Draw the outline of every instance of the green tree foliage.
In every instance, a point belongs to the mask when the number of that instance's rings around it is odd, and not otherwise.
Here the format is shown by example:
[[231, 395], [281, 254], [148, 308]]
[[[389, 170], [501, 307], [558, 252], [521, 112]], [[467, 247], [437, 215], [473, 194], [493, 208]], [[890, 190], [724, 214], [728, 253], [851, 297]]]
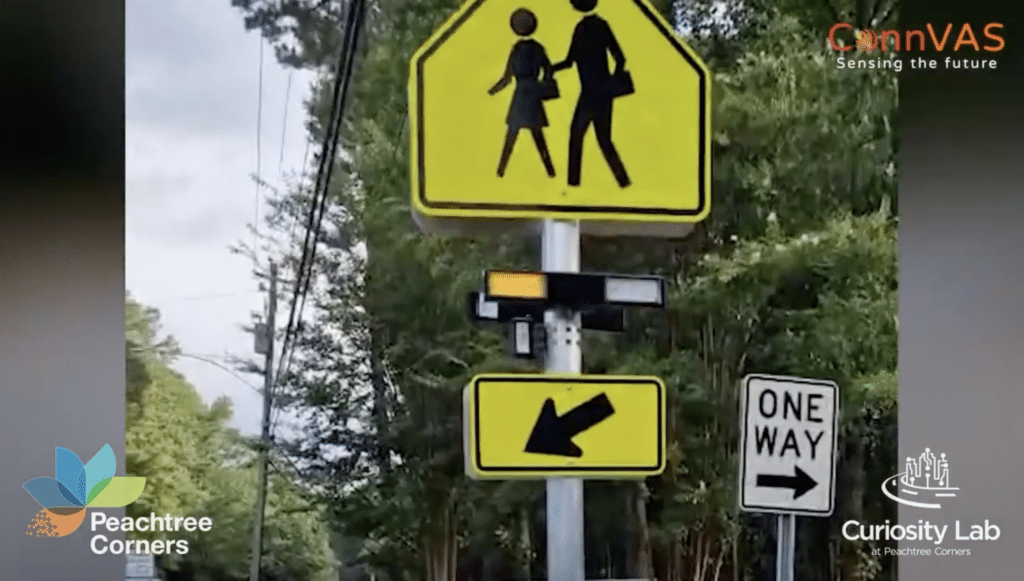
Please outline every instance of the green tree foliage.
[[170, 367], [177, 350], [172, 340], [159, 337], [159, 316], [156, 311], [139, 305], [129, 298], [126, 302], [126, 353], [128, 373], [127, 381], [126, 466], [128, 473], [147, 476], [147, 486], [139, 500], [127, 509], [132, 516], [179, 514], [191, 507], [202, 492], [203, 482], [217, 466], [223, 423], [231, 416], [230, 402], [222, 398], [208, 408], [193, 387], [178, 373]]
[[[801, 580], [893, 579], [890, 565], [870, 556], [870, 546], [842, 542], [837, 526], [850, 518], [881, 521], [896, 514], [878, 487], [895, 469], [896, 363], [897, 86], [893, 71], [839, 69], [824, 45], [829, 27], [839, 19], [877, 28], [893, 23], [899, 8], [886, 3], [791, 0], [784, 2], [660, 2], [657, 7], [686, 33], [714, 70], [714, 158], [712, 215], [687, 241], [586, 240], [582, 251], [585, 269], [660, 274], [670, 280], [670, 305], [663, 313], [636, 315], [622, 336], [586, 335], [585, 368], [590, 373], [658, 373], [670, 386], [670, 466], [664, 475], [634, 484], [588, 483], [588, 578], [749, 579], [765, 574], [772, 523], [736, 512], [737, 384], [746, 372], [826, 377], [840, 384], [843, 412], [836, 516], [801, 521]], [[420, 234], [409, 217], [406, 87], [408, 58], [416, 48], [458, 5], [457, 0], [376, 0], [371, 2], [366, 37], [343, 131], [342, 175], [333, 182], [317, 266], [322, 278], [313, 293], [314, 322], [304, 327], [281, 403], [307, 417], [290, 452], [315, 465], [314, 485], [340, 531], [362, 542], [355, 559], [380, 579], [424, 581], [541, 577], [545, 552], [539, 483], [470, 483], [462, 474], [461, 388], [475, 372], [531, 368], [508, 360], [502, 333], [467, 323], [464, 296], [478, 285], [483, 268], [537, 268], [537, 241], [507, 238], [455, 239]], [[285, 16], [281, 3], [257, 0], [240, 4], [248, 22], [282, 47], [299, 47], [281, 58], [294, 66], [320, 67], [333, 61], [340, 3], [286, 2], [310, 23]], [[305, 223], [308, 188], [275, 199], [270, 226], [284, 235]], [[331, 80], [324, 76], [309, 105], [311, 138], [320, 139], [326, 124]], [[282, 261], [294, 269], [302, 240], [293, 240]]]
[[[234, 468], [218, 470], [208, 483], [209, 493], [192, 511], [196, 517], [207, 516], [214, 521], [214, 529], [208, 532], [197, 532], [190, 536], [190, 551], [177, 566], [179, 578], [197, 581], [246, 580], [249, 574], [252, 521], [255, 498], [255, 470]], [[264, 537], [267, 543], [262, 565], [263, 579], [270, 581], [333, 581], [337, 580], [336, 561], [330, 543], [330, 537], [318, 511], [309, 504], [305, 493], [287, 478], [279, 474], [272, 474], [265, 518]]]
[[[183, 556], [174, 554], [160, 562], [170, 581], [243, 581], [248, 579], [256, 474], [252, 464], [253, 453], [237, 433], [225, 425], [231, 416], [231, 402], [223, 397], [207, 407], [194, 387], [172, 368], [179, 351], [172, 339], [161, 337], [159, 314], [128, 297], [126, 301], [126, 473], [147, 478], [147, 485], [141, 498], [126, 509], [129, 518], [157, 515], [208, 517], [213, 521], [212, 531], [189, 533], [134, 532], [136, 538], [167, 538], [168, 533], [189, 541], [189, 552]], [[309, 505], [307, 491], [296, 485], [295, 478], [276, 474], [272, 477], [266, 517], [267, 550], [264, 555], [265, 581], [333, 581], [336, 577], [335, 560], [329, 542], [330, 536], [320, 513]]]

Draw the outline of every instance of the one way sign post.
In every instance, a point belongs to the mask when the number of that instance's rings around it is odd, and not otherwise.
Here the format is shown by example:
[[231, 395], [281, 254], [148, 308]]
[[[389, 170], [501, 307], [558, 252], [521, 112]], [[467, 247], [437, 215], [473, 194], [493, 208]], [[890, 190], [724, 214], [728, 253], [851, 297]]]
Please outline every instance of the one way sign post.
[[763, 375], [749, 375], [743, 379], [742, 402], [742, 458], [740, 468], [739, 505], [745, 512], [778, 513], [778, 536], [777, 581], [792, 581], [795, 567], [795, 515], [828, 517], [834, 510], [837, 424], [838, 420], [838, 386], [830, 381]]

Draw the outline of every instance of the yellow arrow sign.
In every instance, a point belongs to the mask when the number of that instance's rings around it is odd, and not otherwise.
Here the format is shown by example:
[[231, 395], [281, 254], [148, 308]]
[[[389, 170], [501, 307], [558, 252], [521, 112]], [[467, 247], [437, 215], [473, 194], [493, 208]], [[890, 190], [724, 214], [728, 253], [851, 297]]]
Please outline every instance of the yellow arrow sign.
[[578, 375], [514, 375], [494, 374], [477, 376], [466, 388], [464, 400], [467, 474], [477, 479], [540, 479], [560, 476], [603, 479], [640, 478], [661, 473], [665, 465], [665, 386], [658, 378]]
[[559, 218], [601, 222], [606, 233], [629, 232], [643, 224], [647, 233], [655, 235], [657, 225], [689, 225], [703, 219], [710, 209], [710, 74], [702, 61], [646, 0], [468, 0], [412, 57], [410, 76], [410, 122], [413, 206], [420, 217], [453, 221], [478, 219], [517, 220]]

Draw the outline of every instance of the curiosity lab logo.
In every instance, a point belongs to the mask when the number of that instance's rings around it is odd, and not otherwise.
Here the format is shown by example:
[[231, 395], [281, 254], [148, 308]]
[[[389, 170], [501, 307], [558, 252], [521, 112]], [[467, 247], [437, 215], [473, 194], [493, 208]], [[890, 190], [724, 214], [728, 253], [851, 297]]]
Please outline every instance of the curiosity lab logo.
[[122, 508], [134, 502], [142, 495], [146, 481], [145, 477], [115, 476], [116, 460], [113, 450], [108, 444], [99, 450], [87, 463], [83, 463], [79, 456], [67, 448], [55, 447], [55, 477], [37, 477], [24, 483], [24, 488], [42, 507], [30, 524], [25, 535], [52, 538], [68, 536], [79, 528], [85, 519], [87, 508]]
[[936, 457], [928, 447], [924, 451], [918, 458], [907, 457], [904, 472], [892, 476], [883, 483], [882, 490], [887, 497], [899, 503], [910, 506], [932, 509], [941, 509], [943, 499], [955, 497], [959, 488], [950, 486], [948, 462], [944, 452]]
[[[936, 524], [922, 519], [909, 525], [891, 524], [888, 519], [882, 524], [869, 525], [853, 520], [845, 522], [842, 528], [843, 537], [852, 541], [906, 541], [915, 542], [932, 541], [933, 547], [872, 547], [872, 555], [908, 556], [913, 555], [971, 555], [971, 549], [965, 546], [951, 547], [940, 546], [947, 540], [959, 542], [987, 542], [1000, 540], [1001, 528], [987, 519], [981, 524], [970, 524], [956, 520], [951, 528], [948, 524]], [[907, 457], [905, 463], [906, 470], [889, 478], [882, 484], [882, 491], [888, 498], [904, 505], [938, 510], [946, 498], [956, 497], [957, 488], [950, 486], [948, 462], [944, 453], [936, 455], [927, 447], [918, 457]]]

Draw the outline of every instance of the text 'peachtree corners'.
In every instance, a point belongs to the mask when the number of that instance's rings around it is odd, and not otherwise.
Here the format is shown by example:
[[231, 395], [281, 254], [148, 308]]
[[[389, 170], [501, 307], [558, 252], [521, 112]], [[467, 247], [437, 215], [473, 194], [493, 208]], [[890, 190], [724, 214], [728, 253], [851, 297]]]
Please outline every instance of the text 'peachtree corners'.
[[[102, 527], [109, 532], [122, 532], [126, 533], [137, 532], [209, 532], [214, 525], [210, 517], [178, 517], [167, 515], [159, 517], [154, 514], [144, 517], [135, 518], [125, 517], [119, 518], [109, 516], [102, 512], [96, 511], [90, 514], [91, 529], [94, 534]], [[90, 544], [93, 554], [132, 554], [159, 555], [175, 553], [179, 555], [187, 554], [189, 549], [187, 540], [183, 539], [169, 540], [165, 539], [155, 540], [132, 540], [122, 541], [118, 539], [111, 540], [105, 534], [95, 534]]]

